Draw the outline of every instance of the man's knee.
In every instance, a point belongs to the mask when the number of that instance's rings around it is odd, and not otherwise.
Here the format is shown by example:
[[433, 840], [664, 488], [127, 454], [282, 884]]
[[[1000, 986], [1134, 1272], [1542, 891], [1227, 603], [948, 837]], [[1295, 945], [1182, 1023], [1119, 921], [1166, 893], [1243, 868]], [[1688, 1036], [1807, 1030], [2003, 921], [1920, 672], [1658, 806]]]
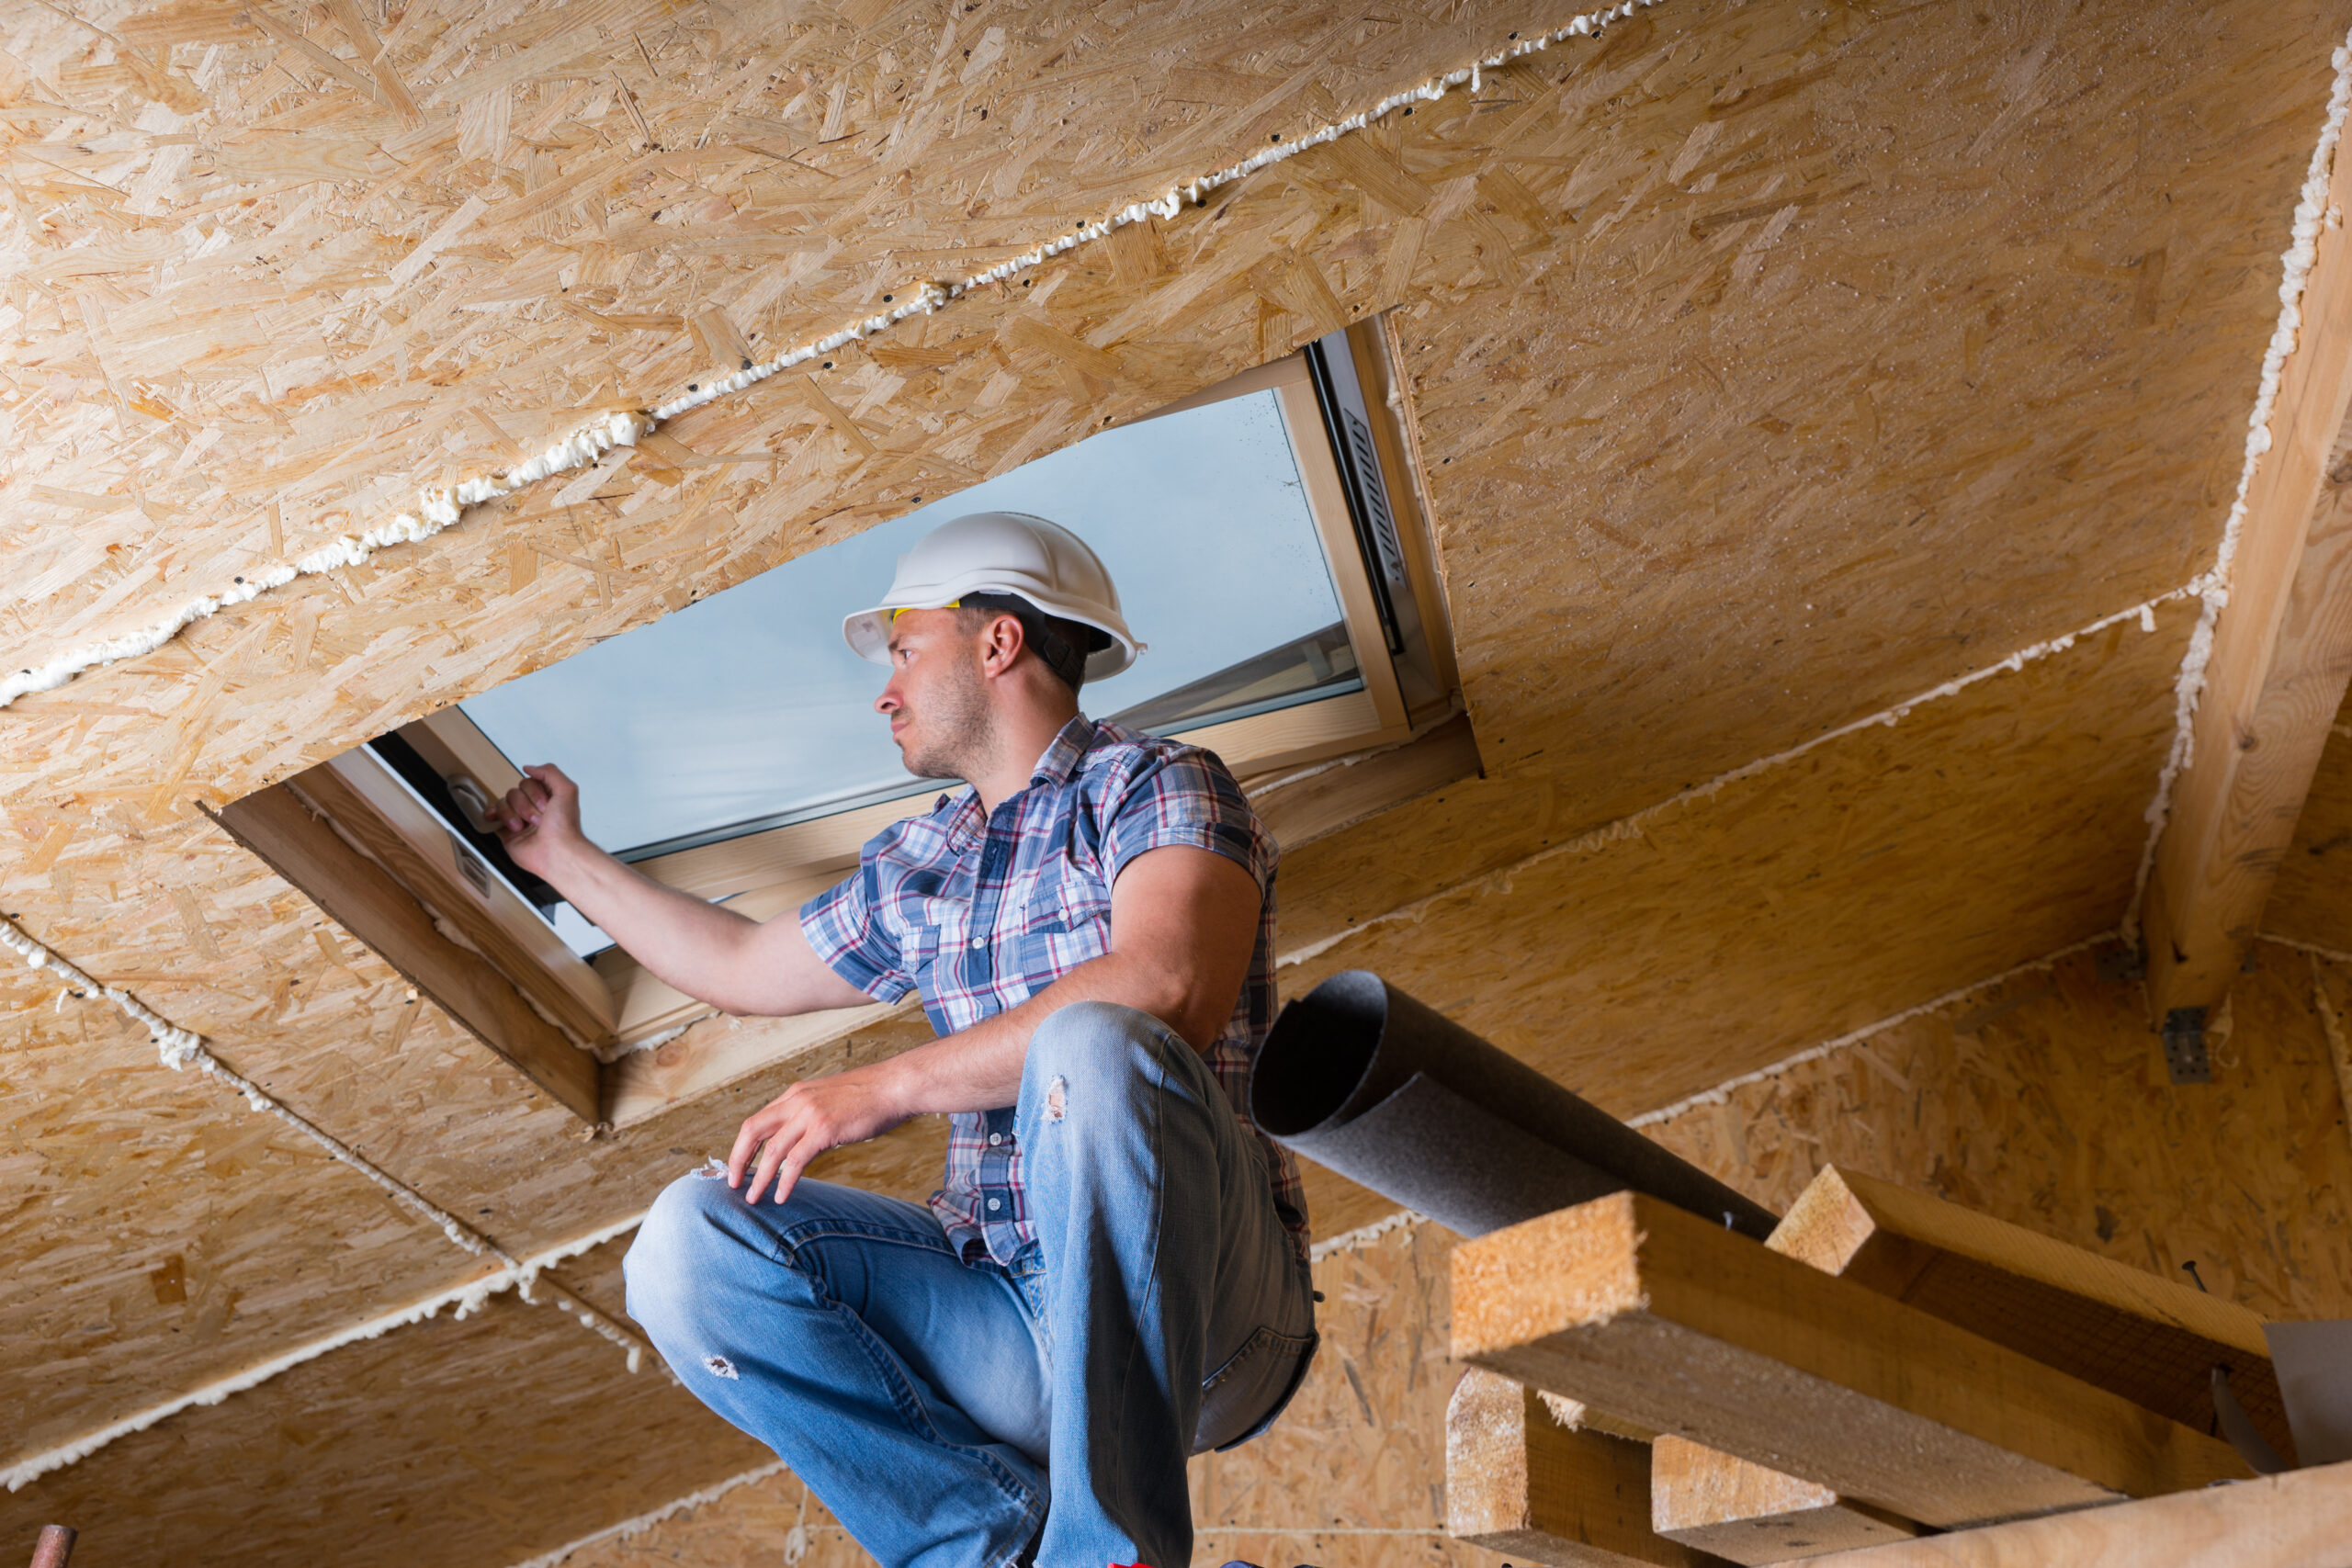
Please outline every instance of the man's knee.
[[1031, 1115], [1048, 1122], [1063, 1121], [1077, 1108], [1138, 1103], [1143, 1098], [1173, 1088], [1196, 1093], [1201, 1087], [1186, 1080], [1206, 1074], [1191, 1047], [1154, 1016], [1131, 1008], [1102, 1001], [1081, 1001], [1056, 1010], [1034, 1031], [1023, 1067], [1023, 1104]]
[[657, 1337], [693, 1316], [697, 1281], [707, 1280], [717, 1258], [741, 1250], [740, 1198], [723, 1179], [696, 1172], [674, 1180], [661, 1194], [645, 1217], [623, 1261], [628, 1313]]
[[1056, 1010], [1034, 1030], [1024, 1067], [1024, 1079], [1114, 1079], [1147, 1072], [1159, 1056], [1166, 1028], [1155, 1018], [1137, 1010], [1108, 1002], [1090, 1000], [1073, 1003]]

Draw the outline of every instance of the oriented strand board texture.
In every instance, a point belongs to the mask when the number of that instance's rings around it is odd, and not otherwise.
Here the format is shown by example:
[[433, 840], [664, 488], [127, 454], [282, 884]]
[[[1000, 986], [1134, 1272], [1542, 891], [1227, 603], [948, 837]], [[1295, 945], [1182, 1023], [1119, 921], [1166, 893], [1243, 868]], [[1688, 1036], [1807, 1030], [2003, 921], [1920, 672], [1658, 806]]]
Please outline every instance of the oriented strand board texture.
[[[401, 1310], [492, 1270], [303, 1135], [203, 1076], [164, 1068], [144, 1032], [106, 1008], [59, 1000], [59, 983], [13, 967], [0, 973], [0, 1101], [10, 1201], [0, 1215], [1, 1384], [8, 1461], [27, 1456], [369, 1318]], [[533, 1172], [528, 1157], [499, 1166], [500, 1187], [453, 1196], [440, 1171], [349, 1107], [349, 1078], [390, 1066], [415, 1071], [411, 1105], [445, 1085], [430, 1129], [462, 1137], [465, 1086], [501, 1066], [423, 1003], [425, 1018], [381, 1061], [322, 1052], [311, 1064], [322, 1087], [314, 1098], [270, 1085], [519, 1258], [643, 1209], [665, 1181], [728, 1146], [741, 1115], [791, 1076], [716, 1098], [711, 1123], [679, 1141], [640, 1140], [623, 1166], [582, 1164], [562, 1113], [541, 1100], [537, 1113], [553, 1130], [540, 1151], [571, 1154], [557, 1170]], [[824, 1175], [917, 1199], [936, 1184], [944, 1122], [926, 1117], [887, 1138], [825, 1156]], [[560, 1266], [559, 1281], [616, 1318], [623, 1307], [618, 1283], [584, 1273], [594, 1255]], [[569, 1191], [602, 1168], [610, 1179], [592, 1194]], [[621, 1352], [580, 1332], [617, 1367]]]
[[390, 1204], [379, 1189], [274, 1118], [242, 1113], [242, 1102], [194, 1073], [175, 1074], [161, 1066], [144, 1032], [108, 1010], [57, 1001], [57, 984], [35, 982], [13, 966], [0, 977], [0, 1232], [7, 1265], [0, 1273], [0, 1422], [11, 1455], [62, 1442], [96, 1425], [362, 1320], [398, 1309], [487, 1271], [428, 1225]]
[[[124, 622], [286, 547], [296, 552], [406, 502], [416, 485], [562, 433], [586, 408], [660, 400], [708, 371], [818, 336], [919, 279], [966, 276], [1352, 104], [1450, 67], [1516, 28], [1552, 28], [1577, 12], [1558, 0], [1372, 16], [1317, 0], [1234, 9], [1207, 1], [1105, 12], [1060, 5], [693, 4], [685, 0], [422, 0], [410, 6], [99, 2], [83, 25], [36, 7], [11, 8], [0, 90], [32, 106], [12, 123], [12, 177], [40, 217], [18, 216], [6, 264], [22, 368], [10, 410], [34, 443], [8, 469], [40, 526], [17, 545], [30, 575], [10, 579], [38, 613], [0, 636], [7, 656]], [[156, 468], [132, 500], [124, 475]]]
[[2139, 812], [2170, 736], [2168, 715], [2144, 702], [2178, 664], [2191, 610], [2175, 604], [2157, 614], [2154, 634], [2127, 622], [2057, 655], [1917, 709], [1896, 726], [1864, 728], [1783, 765], [1641, 820], [1639, 829], [1444, 891], [1406, 918], [1370, 927], [1284, 975], [1293, 993], [1339, 967], [1372, 968], [1621, 1116], [1653, 1109], [2109, 928], [2121, 912], [2145, 832]]
[[2318, 996], [2344, 1013], [2352, 970], [2265, 944], [2232, 998], [2230, 1030], [2211, 1039], [2216, 1083], [2190, 1089], [2170, 1086], [2135, 982], [2102, 979], [2092, 953], [2019, 976], [1672, 1120], [1659, 1141], [1783, 1210], [1821, 1166], [1833, 1163], [1884, 1177], [2176, 1280], [2192, 1260], [2211, 1290], [2269, 1317], [2352, 1316], [2352, 1141]]
[[220, 1561], [380, 1564], [511, 1562], [560, 1544], [594, 1521], [619, 1521], [770, 1458], [654, 1369], [628, 1376], [612, 1347], [548, 1309], [500, 1297], [462, 1323], [445, 1315], [310, 1363], [249, 1393], [118, 1442], [99, 1458], [0, 1498], [0, 1538], [13, 1542], [47, 1519], [73, 1520], [83, 1532], [76, 1554], [97, 1565]]
[[[2236, 994], [2233, 1029], [2217, 1047], [2217, 1083], [2191, 1090], [2168, 1086], [2131, 984], [2102, 980], [2091, 953], [1989, 989], [1675, 1119], [1657, 1131], [1661, 1142], [1779, 1208], [1824, 1164], [1836, 1162], [1915, 1186], [2132, 1264], [2172, 1275], [2191, 1259], [2215, 1291], [2278, 1317], [2352, 1314], [2352, 1260], [2345, 1194], [2352, 1190], [2352, 1146], [2312, 1001], [2313, 971], [2305, 959], [2269, 963]], [[1196, 1559], [1368, 1568], [1442, 1562], [1487, 1567], [1500, 1559], [1443, 1540], [1443, 1410], [1459, 1371], [1446, 1362], [1449, 1232], [1429, 1225], [1399, 1229], [1318, 1265], [1326, 1348], [1290, 1415], [1259, 1443], [1194, 1461]], [[569, 1568], [648, 1568], [659, 1562], [740, 1568], [791, 1556], [797, 1525], [816, 1562], [862, 1561], [786, 1476], [742, 1489], [629, 1540], [591, 1546], [568, 1559]], [[2352, 1002], [2352, 968], [2320, 966], [2338, 1010]]]
[[[1488, 776], [1315, 845], [1284, 870], [1285, 942], [1294, 948], [1439, 896], [1283, 978], [1368, 962], [1621, 1111], [1643, 1110], [2111, 925], [2124, 905], [2185, 627], [2176, 608], [1645, 820], [1641, 835], [1477, 884], [1476, 876], [2181, 581], [2211, 558], [2345, 3], [1869, 8], [1674, 0], [1596, 43], [1572, 44], [853, 351], [678, 423], [680, 443], [475, 513], [460, 529], [224, 615], [168, 647], [0, 715], [0, 912], [209, 1038], [224, 1059], [521, 1254], [635, 1212], [791, 1077], [903, 1046], [920, 1029], [880, 1030], [604, 1141], [581, 1129], [195, 813], [397, 724], [1276, 354], [1350, 317], [1394, 306]], [[641, 401], [865, 312], [908, 281], [984, 264], [1570, 13], [1545, 2], [1392, 15], [1310, 2], [1268, 8], [696, 5], [105, 0], [0, 17], [0, 119], [10, 200], [0, 219], [0, 653], [24, 662], [130, 625], [620, 402]], [[119, 1333], [63, 1380], [47, 1337], [0, 1336], [0, 1377], [45, 1431], [93, 1427], [259, 1355], [435, 1292], [469, 1260], [273, 1131], [226, 1188], [185, 1179], [189, 1145], [241, 1148], [261, 1124], [216, 1086], [167, 1075], [109, 1020], [46, 1013], [56, 987], [11, 972], [0, 1158], [47, 1175], [0, 1216], [0, 1253]], [[486, 1497], [514, 1541], [560, 1539], [741, 1470], [595, 1461]], [[408, 1465], [401, 1379], [373, 1375], [378, 1426], [338, 1405], [338, 1465], [298, 1506], [431, 1519], [443, 1472]], [[6, 1506], [160, 1496], [139, 1466], [167, 1450], [223, 1477], [252, 1437], [236, 1400], [105, 1453]], [[477, 1369], [518, 1401], [612, 1348], [543, 1314], [578, 1346], [522, 1334]], [[220, 1336], [128, 1307], [173, 1235], [203, 1313], [242, 1292]], [[842, 1158], [844, 1176], [920, 1192], [936, 1158], [936, 1123]], [[209, 1501], [133, 1551], [168, 1555], [231, 1537]], [[307, 1433], [295, 1381], [240, 1399]], [[262, 1555], [317, 1556], [320, 1542], [272, 1514]], [[143, 1179], [159, 1125], [181, 1139], [180, 1179]]]

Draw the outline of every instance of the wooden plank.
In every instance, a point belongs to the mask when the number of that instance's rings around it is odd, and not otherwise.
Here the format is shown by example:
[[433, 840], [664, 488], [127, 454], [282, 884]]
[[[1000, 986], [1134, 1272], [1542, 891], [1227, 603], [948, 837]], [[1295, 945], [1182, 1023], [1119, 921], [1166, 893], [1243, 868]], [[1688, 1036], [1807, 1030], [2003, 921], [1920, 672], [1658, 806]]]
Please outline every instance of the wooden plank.
[[2249, 1473], [2225, 1445], [1905, 1304], [1823, 1272], [1644, 1195], [1625, 1191], [1465, 1242], [1453, 1257], [1453, 1356], [1818, 1483], [1924, 1523], [1954, 1527], [2194, 1487]]
[[912, 998], [895, 1005], [877, 1004], [784, 1018], [748, 1021], [697, 1027], [655, 1049], [623, 1055], [608, 1066], [605, 1115], [615, 1128], [625, 1128], [793, 1058], [808, 1055], [902, 1015], [920, 1017], [920, 1004]]
[[1893, 1183], [1832, 1166], [1816, 1175], [1766, 1244], [1773, 1249], [1885, 1294], [2192, 1427], [2206, 1430], [2214, 1417], [2209, 1374], [2216, 1363], [2230, 1366], [2233, 1393], [2279, 1452], [2292, 1454], [2291, 1439], [2259, 1316], [2242, 1305]]
[[[2174, 784], [2171, 812], [2157, 846], [2143, 912], [2149, 998], [2159, 1022], [2175, 1010], [2218, 1007], [2242, 967], [2352, 674], [2352, 496], [2348, 496], [2346, 409], [2352, 409], [2352, 247], [2339, 225], [2322, 228], [2304, 294], [2297, 344], [2286, 360], [2270, 424], [2272, 446], [2252, 476], [2225, 606], [2216, 622], [2204, 689], [2193, 720], [2191, 759]], [[2330, 203], [2337, 211], [2352, 207], [2352, 158], [2337, 157], [2331, 177]]]
[[2344, 1568], [2352, 1551], [2352, 1462], [2294, 1472], [2238, 1485], [2197, 1491], [2102, 1508], [1963, 1531], [1815, 1559], [1811, 1568]]
[[1913, 1538], [1923, 1532], [1917, 1523], [1838, 1495], [1835, 1491], [1679, 1438], [1661, 1436], [1651, 1451], [1652, 1526], [1660, 1536], [1739, 1563], [1756, 1565], [1778, 1563]]
[[1306, 771], [1244, 781], [1252, 806], [1284, 851], [1293, 850], [1450, 784], [1480, 775], [1476, 739], [1467, 715], [1459, 715], [1407, 743], [1352, 757], [1340, 758]]
[[1502, 1376], [1472, 1368], [1456, 1386], [1446, 1414], [1446, 1496], [1448, 1530], [1456, 1538], [1509, 1556], [1563, 1568], [1617, 1568], [1634, 1563], [1692, 1568], [1717, 1561], [1703, 1552], [1659, 1537], [1650, 1525], [1651, 1459], [1645, 1444], [1558, 1421], [1537, 1392]]
[[213, 815], [220, 825], [492, 1050], [567, 1109], [592, 1123], [598, 1119], [599, 1065], [539, 1016], [488, 960], [443, 937], [426, 910], [382, 868], [349, 845], [283, 785], [275, 785], [231, 804]]

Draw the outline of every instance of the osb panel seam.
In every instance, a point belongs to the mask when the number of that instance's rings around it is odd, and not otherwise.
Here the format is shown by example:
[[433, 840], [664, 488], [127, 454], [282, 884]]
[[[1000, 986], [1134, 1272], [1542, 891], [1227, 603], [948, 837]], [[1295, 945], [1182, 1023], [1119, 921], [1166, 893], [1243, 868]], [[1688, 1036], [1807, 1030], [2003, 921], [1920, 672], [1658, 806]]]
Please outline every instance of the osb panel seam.
[[[1008, 281], [1070, 250], [1108, 239], [1121, 229], [1205, 204], [1208, 196], [1257, 172], [1363, 130], [1408, 105], [1435, 101], [1459, 85], [1478, 92], [1482, 75], [1570, 39], [1589, 37], [1662, 0], [1620, 0], [1528, 39], [1514, 32], [1506, 46], [1297, 138], [1274, 137], [1276, 144], [1209, 174], [1179, 180], [1163, 196], [1132, 201], [1117, 211], [952, 283], [918, 280], [899, 288], [914, 297], [757, 364], [743, 356], [740, 369], [690, 388], [650, 410], [609, 412], [574, 430], [529, 460], [422, 491], [417, 515], [403, 512], [357, 536], [345, 535], [298, 558], [252, 570], [196, 598], [152, 626], [62, 652], [40, 665], [0, 677], [0, 710], [29, 693], [55, 690], [88, 670], [156, 651], [192, 624], [306, 578], [364, 564], [379, 550], [420, 542], [460, 523], [467, 509], [536, 485], [550, 477], [599, 464], [616, 450], [635, 446], [678, 418], [839, 349], [877, 337], [911, 317], [927, 316], [960, 298]], [[489, 209], [476, 193], [390, 271], [392, 283], [407, 284]], [[719, 328], [734, 348], [744, 347], [720, 312]], [[257, 9], [252, 14], [275, 34], [285, 27]], [[854, 430], [848, 416], [825, 400], [839, 425]], [[1344, 314], [1327, 291], [1322, 298], [1335, 316]], [[337, 58], [322, 51], [316, 55], [322, 65]]]
[[1306, 964], [1383, 926], [1418, 921], [1431, 907], [1466, 894], [1505, 889], [1524, 872], [1564, 858], [1590, 855], [1610, 846], [1639, 839], [1647, 824], [1713, 796], [1727, 786], [1784, 766], [1838, 740], [1875, 728], [1896, 727], [1922, 705], [1956, 696], [1975, 685], [2066, 651], [2109, 628], [2136, 623], [2145, 634], [2156, 631], [2156, 607], [2199, 595], [2201, 578], [2095, 620], [2073, 631], [2016, 650], [2007, 657], [1946, 682], [1894, 705], [1826, 730], [1781, 751], [1747, 762], [1582, 834], [1473, 876], [1442, 886], [1408, 903], [1391, 908], [1278, 955], [1278, 967]]
[[[640, 1224], [641, 1214], [521, 1259], [216, 1058], [200, 1035], [174, 1024], [122, 988], [99, 983], [62, 956], [31, 940], [14, 921], [0, 917], [0, 942], [33, 971], [52, 971], [78, 1001], [108, 1005], [149, 1031], [164, 1065], [179, 1073], [192, 1066], [241, 1094], [251, 1111], [268, 1113], [299, 1131], [331, 1157], [373, 1181], [397, 1205], [437, 1228], [455, 1246], [473, 1256], [489, 1255], [502, 1266], [499, 1271], [387, 1314], [378, 1316], [116, 1422], [42, 1453], [22, 1456], [0, 1473], [12, 1493], [46, 1472], [73, 1463], [123, 1436], [140, 1431], [193, 1404], [209, 1404], [341, 1347], [435, 1314], [444, 1305], [457, 1305], [460, 1317], [478, 1308], [492, 1293], [514, 1288], [528, 1302], [547, 1269]], [[549, 1302], [626, 1352], [629, 1371], [637, 1372], [650, 1346], [638, 1333], [559, 1287], [550, 1293]]]

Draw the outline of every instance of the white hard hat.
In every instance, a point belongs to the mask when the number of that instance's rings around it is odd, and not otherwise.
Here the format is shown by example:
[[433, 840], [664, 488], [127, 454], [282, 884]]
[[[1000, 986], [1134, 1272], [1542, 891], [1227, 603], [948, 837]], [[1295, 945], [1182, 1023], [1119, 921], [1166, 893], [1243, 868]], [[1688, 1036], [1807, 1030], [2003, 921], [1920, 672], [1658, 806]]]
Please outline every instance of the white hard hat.
[[952, 607], [970, 594], [997, 593], [1018, 596], [1046, 615], [1077, 622], [1102, 632], [1109, 645], [1091, 651], [1084, 669], [1088, 680], [1100, 680], [1125, 671], [1147, 646], [1135, 640], [1124, 620], [1115, 587], [1101, 559], [1077, 535], [1044, 518], [1019, 513], [991, 512], [966, 515], [938, 525], [899, 558], [896, 575], [883, 604], [845, 616], [842, 632], [850, 647], [868, 661], [888, 663], [888, 625], [898, 610]]

